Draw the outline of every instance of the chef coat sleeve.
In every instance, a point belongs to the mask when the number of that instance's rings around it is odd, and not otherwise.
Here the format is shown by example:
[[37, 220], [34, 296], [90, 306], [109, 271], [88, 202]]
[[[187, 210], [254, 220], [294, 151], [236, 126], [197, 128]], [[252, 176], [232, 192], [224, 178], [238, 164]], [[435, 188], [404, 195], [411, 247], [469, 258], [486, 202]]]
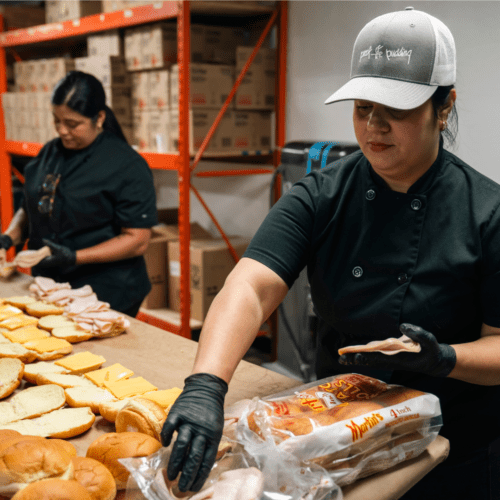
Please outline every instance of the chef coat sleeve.
[[290, 289], [307, 262], [307, 258], [310, 251], [314, 231], [316, 210], [322, 179], [320, 174], [313, 172], [293, 185], [289, 192], [282, 196], [272, 208], [248, 246], [244, 256], [255, 260], [265, 265], [281, 277]]
[[481, 284], [481, 302], [483, 314], [483, 322], [488, 325], [494, 327], [500, 327], [500, 207], [497, 206], [489, 222], [482, 239], [483, 262]]
[[122, 170], [115, 194], [115, 211], [114, 216], [115, 222], [119, 227], [130, 228], [149, 228], [157, 224], [157, 218], [156, 197], [152, 173], [146, 162], [139, 155], [130, 162]]

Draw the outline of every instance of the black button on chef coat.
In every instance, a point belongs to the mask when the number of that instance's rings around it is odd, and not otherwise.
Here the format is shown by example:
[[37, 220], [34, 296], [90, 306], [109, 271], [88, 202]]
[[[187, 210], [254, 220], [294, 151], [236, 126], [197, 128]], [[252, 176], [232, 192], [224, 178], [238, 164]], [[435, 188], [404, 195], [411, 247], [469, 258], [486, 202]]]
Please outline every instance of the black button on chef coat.
[[432, 332], [440, 342], [451, 344], [468, 342], [479, 339], [482, 322], [500, 328], [500, 186], [440, 147], [438, 158], [428, 171], [405, 194], [390, 190], [359, 151], [303, 178], [272, 208], [244, 255], [265, 264], [291, 286], [303, 267], [307, 268], [315, 310], [320, 318], [316, 370], [318, 378], [350, 371], [367, 374], [433, 393], [440, 397], [444, 421], [442, 434], [452, 439], [451, 452], [476, 446], [493, 436], [463, 436], [463, 427], [470, 422], [471, 414], [463, 410], [473, 406], [479, 418], [491, 418], [500, 410], [499, 388], [473, 385], [447, 378], [441, 379], [408, 372], [389, 373], [356, 366], [348, 367], [337, 364], [339, 347], [400, 336], [400, 323], [412, 323]]
[[[46, 238], [75, 250], [91, 247], [119, 235], [122, 228], [149, 228], [157, 223], [156, 200], [152, 174], [145, 160], [127, 144], [111, 132], [103, 131], [89, 147], [79, 150], [66, 150], [59, 139], [52, 140], [44, 146], [37, 157], [25, 166], [25, 205], [29, 218], [29, 248], [36, 249], [43, 246], [42, 239]], [[116, 310], [126, 310], [143, 299], [151, 288], [143, 256], [113, 262], [75, 266], [65, 269], [42, 269], [34, 266], [31, 274], [50, 277], [59, 282], [69, 282], [74, 289], [89, 283], [100, 300], [107, 302]], [[41, 187], [48, 173], [62, 174], [56, 192], [54, 208], [50, 216], [41, 214], [38, 209], [38, 202], [43, 193]]]

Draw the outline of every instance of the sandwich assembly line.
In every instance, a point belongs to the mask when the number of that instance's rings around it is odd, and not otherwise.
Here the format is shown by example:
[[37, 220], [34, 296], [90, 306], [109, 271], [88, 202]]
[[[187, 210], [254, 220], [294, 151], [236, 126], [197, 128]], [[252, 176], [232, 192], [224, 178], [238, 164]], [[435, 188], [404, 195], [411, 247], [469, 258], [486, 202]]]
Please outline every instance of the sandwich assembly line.
[[[493, 174], [457, 156], [458, 116], [461, 40], [443, 3], [252, 1], [49, 0], [0, 4], [0, 500], [178, 500], [404, 500], [445, 498], [491, 500], [500, 498], [500, 431], [464, 433], [471, 420], [493, 422], [500, 409], [500, 319], [496, 307], [500, 262], [495, 241], [500, 238], [500, 187]], [[346, 140], [337, 140], [312, 122], [327, 121], [323, 106], [338, 119], [348, 105]], [[347, 52], [327, 65], [318, 58], [326, 38]], [[337, 18], [346, 32], [319, 35], [321, 20]], [[301, 102], [299, 86], [308, 86], [308, 98]]]

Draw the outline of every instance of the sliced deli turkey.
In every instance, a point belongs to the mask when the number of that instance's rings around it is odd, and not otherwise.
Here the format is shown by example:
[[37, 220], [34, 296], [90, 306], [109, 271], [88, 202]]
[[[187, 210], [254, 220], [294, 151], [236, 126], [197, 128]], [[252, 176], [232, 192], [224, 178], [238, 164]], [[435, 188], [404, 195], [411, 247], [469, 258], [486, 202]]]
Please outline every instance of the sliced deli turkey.
[[236, 432], [237, 439], [249, 450], [258, 449], [263, 438], [277, 447], [294, 455], [301, 460], [314, 462], [329, 470], [336, 483], [342, 486], [411, 458], [418, 456], [437, 436], [442, 423], [439, 399], [431, 394], [400, 386], [387, 384], [374, 378], [350, 373], [321, 380], [262, 400], [255, 398], [238, 421]]

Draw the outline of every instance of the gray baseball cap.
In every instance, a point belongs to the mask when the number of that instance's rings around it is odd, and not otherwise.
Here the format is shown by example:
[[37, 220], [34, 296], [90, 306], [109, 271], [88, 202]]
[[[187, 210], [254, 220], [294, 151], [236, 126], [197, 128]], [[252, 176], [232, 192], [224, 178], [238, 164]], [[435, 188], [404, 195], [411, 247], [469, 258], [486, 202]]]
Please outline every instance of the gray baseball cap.
[[350, 81], [325, 100], [325, 104], [341, 101], [357, 99], [370, 101], [399, 109], [412, 109], [418, 107], [430, 98], [439, 86], [446, 86], [454, 84], [456, 80], [456, 53], [454, 39], [449, 29], [438, 19], [424, 12], [408, 7], [405, 10], [382, 15], [369, 22], [360, 32], [355, 42], [352, 55]]

